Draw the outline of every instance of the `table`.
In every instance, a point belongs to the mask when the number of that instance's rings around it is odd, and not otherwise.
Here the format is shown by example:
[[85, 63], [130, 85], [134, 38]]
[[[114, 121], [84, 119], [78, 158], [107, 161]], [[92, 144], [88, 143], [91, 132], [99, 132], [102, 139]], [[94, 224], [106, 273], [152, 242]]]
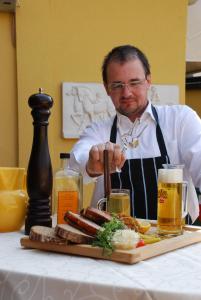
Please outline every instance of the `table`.
[[0, 233], [0, 300], [90, 300], [132, 300], [136, 299], [145, 300], [165, 300], [167, 299], [184, 300], [188, 299], [195, 300], [201, 299], [201, 242], [139, 263], [133, 265], [129, 265], [108, 261], [82, 257], [46, 252], [30, 249], [22, 249], [20, 245], [20, 238], [23, 237], [23, 232], [14, 232], [12, 233]]

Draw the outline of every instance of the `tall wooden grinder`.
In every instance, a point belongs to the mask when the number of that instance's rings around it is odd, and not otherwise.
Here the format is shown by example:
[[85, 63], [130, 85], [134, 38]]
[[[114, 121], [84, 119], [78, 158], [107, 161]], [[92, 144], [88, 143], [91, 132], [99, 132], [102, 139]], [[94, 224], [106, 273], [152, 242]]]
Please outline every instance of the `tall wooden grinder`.
[[51, 207], [52, 183], [53, 182], [51, 160], [49, 152], [47, 129], [48, 125], [48, 121], [50, 114], [50, 109], [53, 105], [53, 99], [49, 95], [42, 93], [42, 89], [39, 89], [39, 93], [30, 96], [28, 102], [29, 105], [32, 109], [31, 113], [33, 118], [33, 127], [34, 127], [32, 148], [28, 166], [27, 175], [27, 189], [29, 200], [26, 219], [25, 220], [25, 234], [28, 235], [30, 231], [30, 228], [34, 225], [40, 225], [50, 227], [52, 227], [51, 211]]

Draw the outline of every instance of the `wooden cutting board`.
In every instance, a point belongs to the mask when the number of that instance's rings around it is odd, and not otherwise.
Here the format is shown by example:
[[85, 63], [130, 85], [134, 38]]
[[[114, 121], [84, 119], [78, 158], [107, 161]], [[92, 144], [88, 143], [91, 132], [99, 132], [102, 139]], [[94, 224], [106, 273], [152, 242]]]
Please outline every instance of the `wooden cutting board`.
[[201, 242], [201, 227], [189, 226], [185, 226], [184, 234], [179, 236], [163, 240], [159, 242], [130, 250], [115, 250], [111, 256], [107, 256], [103, 255], [103, 249], [98, 247], [93, 247], [89, 245], [61, 245], [53, 244], [46, 242], [30, 241], [29, 237], [25, 237], [21, 238], [21, 245], [26, 248], [31, 248], [47, 251], [49, 251], [70, 254], [83, 256], [109, 260], [130, 264], [133, 264], [143, 260], [169, 252], [174, 250], [180, 248], [199, 242]]

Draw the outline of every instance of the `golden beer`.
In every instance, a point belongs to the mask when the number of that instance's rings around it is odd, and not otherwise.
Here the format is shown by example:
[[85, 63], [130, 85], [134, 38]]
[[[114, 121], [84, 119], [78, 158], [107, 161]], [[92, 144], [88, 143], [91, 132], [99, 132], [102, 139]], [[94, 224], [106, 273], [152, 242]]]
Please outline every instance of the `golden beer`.
[[159, 182], [158, 185], [158, 210], [157, 225], [159, 234], [168, 234], [177, 235], [182, 233], [182, 227], [183, 223], [182, 218], [182, 192], [183, 186], [182, 188], [183, 183], [167, 183]]
[[112, 189], [110, 195], [109, 194], [109, 199], [103, 198], [98, 201], [97, 206], [98, 209], [103, 210], [103, 204], [106, 204], [106, 211], [108, 211], [110, 213], [114, 213], [118, 214], [121, 213], [130, 216], [130, 190], [126, 189]]
[[124, 192], [120, 190], [119, 192], [112, 191], [109, 197], [109, 200], [107, 204], [107, 211], [111, 213], [121, 213], [129, 216], [130, 214], [130, 198], [129, 193]]
[[157, 223], [158, 233], [162, 235], [177, 235], [182, 234], [182, 230], [184, 223], [184, 217], [186, 213], [187, 195], [187, 182], [183, 182], [183, 166], [179, 165], [164, 165], [167, 166], [165, 169], [159, 169], [158, 176], [158, 195], [157, 218]]

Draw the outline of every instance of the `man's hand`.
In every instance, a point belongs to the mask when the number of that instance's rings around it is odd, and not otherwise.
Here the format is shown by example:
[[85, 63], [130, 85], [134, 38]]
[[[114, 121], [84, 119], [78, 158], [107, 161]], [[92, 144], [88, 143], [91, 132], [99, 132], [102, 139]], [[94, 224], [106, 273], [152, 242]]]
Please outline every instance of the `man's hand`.
[[112, 142], [106, 142], [108, 143], [95, 145], [90, 149], [88, 162], [87, 162], [86, 166], [86, 170], [89, 176], [94, 177], [102, 175], [104, 173], [103, 156], [103, 152], [106, 148], [107, 149], [109, 153], [109, 158], [110, 172], [112, 173], [116, 172], [116, 168], [120, 169], [122, 168], [126, 159], [125, 155], [122, 153], [121, 148], [118, 144], [110, 143]]

